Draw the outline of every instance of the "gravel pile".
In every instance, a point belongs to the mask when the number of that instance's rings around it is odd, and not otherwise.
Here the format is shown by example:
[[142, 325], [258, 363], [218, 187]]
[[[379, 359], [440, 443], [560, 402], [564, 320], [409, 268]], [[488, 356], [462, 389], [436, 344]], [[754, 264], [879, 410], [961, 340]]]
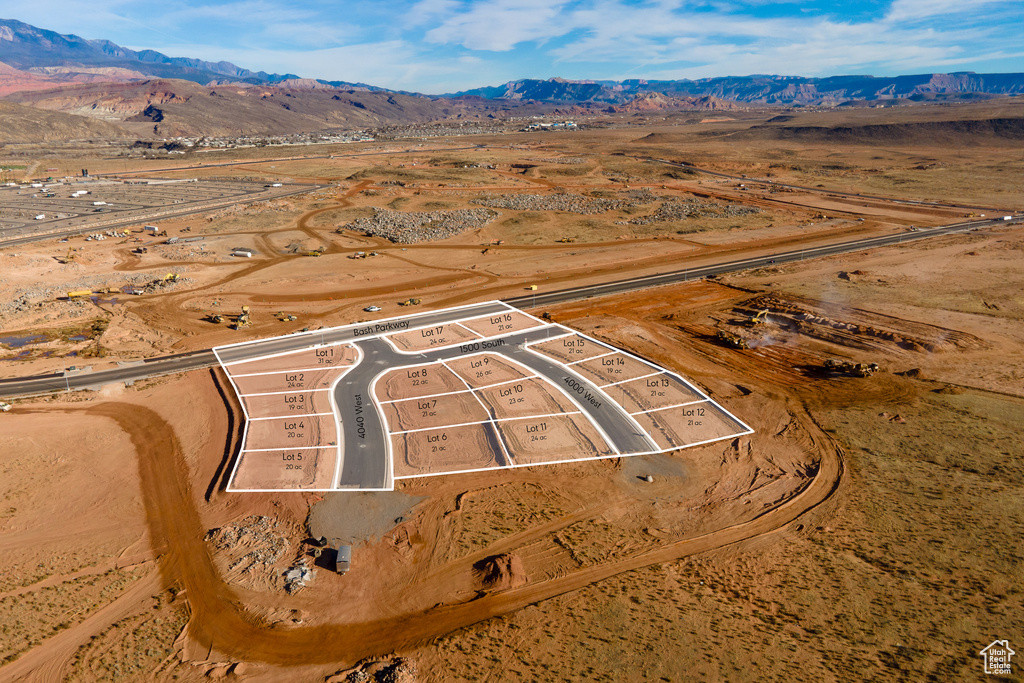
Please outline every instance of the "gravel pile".
[[373, 216], [357, 219], [342, 227], [342, 229], [360, 232], [373, 236], [383, 237], [395, 243], [408, 244], [419, 242], [445, 239], [469, 230], [480, 228], [492, 221], [501, 214], [485, 209], [465, 209], [446, 211], [420, 212], [401, 212], [375, 207]]
[[593, 198], [575, 194], [565, 193], [550, 195], [515, 194], [491, 195], [473, 199], [472, 203], [494, 208], [517, 210], [550, 211], [561, 211], [585, 215], [601, 213], [622, 208], [632, 204], [626, 200], [618, 199]]
[[236, 554], [243, 550], [248, 550], [234, 559], [228, 566], [229, 570], [247, 571], [261, 564], [265, 566], [273, 565], [281, 558], [288, 548], [287, 539], [283, 532], [278, 530], [279, 524], [270, 517], [253, 515], [228, 526], [210, 530], [203, 540], [213, 543], [216, 550]]
[[693, 218], [711, 218], [734, 217], [761, 213], [762, 209], [738, 204], [729, 204], [725, 205], [693, 199], [682, 200], [670, 200], [663, 203], [653, 214], [633, 219], [627, 222], [634, 225], [645, 225], [658, 222], [677, 221]]
[[530, 161], [537, 163], [564, 164], [569, 165], [578, 165], [586, 163], [586, 159], [579, 157], [559, 157], [557, 158], [541, 158], [531, 159]]

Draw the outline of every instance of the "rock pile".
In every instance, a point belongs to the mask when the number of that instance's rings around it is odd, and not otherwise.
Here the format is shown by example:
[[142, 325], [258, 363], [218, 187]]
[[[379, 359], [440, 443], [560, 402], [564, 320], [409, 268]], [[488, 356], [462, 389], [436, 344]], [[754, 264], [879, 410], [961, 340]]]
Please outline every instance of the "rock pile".
[[374, 206], [374, 215], [370, 217], [358, 218], [340, 229], [362, 232], [368, 235], [383, 237], [395, 243], [408, 244], [424, 241], [439, 240], [454, 236], [467, 230], [481, 228], [501, 214], [487, 209], [465, 209], [446, 211], [420, 212], [400, 212]]
[[759, 213], [763, 212], [760, 208], [733, 204], [724, 205], [711, 202], [706, 202], [695, 199], [688, 199], [683, 201], [673, 200], [666, 201], [652, 214], [630, 220], [628, 224], [639, 225], [646, 225], [652, 223], [685, 220], [691, 218], [712, 218], [735, 217]]
[[216, 550], [226, 552], [233, 558], [228, 565], [229, 571], [250, 571], [259, 565], [270, 566], [277, 562], [288, 549], [288, 542], [283, 532], [278, 529], [279, 524], [270, 517], [253, 515], [245, 518], [236, 523], [210, 530], [203, 540], [214, 544]]
[[631, 204], [625, 200], [619, 199], [593, 198], [569, 193], [560, 193], [551, 195], [516, 194], [490, 195], [471, 200], [473, 203], [488, 207], [515, 210], [550, 211], [561, 211], [585, 215], [601, 213], [622, 208]]

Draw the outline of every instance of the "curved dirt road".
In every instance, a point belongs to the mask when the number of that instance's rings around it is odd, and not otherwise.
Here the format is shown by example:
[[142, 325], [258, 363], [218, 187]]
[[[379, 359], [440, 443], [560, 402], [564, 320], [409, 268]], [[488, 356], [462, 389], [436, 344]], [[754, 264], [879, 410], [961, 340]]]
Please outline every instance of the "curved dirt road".
[[[220, 579], [203, 539], [204, 529], [195, 504], [182, 448], [173, 428], [155, 411], [128, 403], [108, 403], [80, 409], [113, 419], [129, 435], [136, 450], [148, 525], [157, 551], [165, 553], [159, 564], [165, 586], [176, 585], [184, 590], [192, 610], [191, 633], [196, 642], [235, 658], [281, 665], [337, 664], [357, 661], [368, 656], [403, 650], [472, 624], [646, 565], [669, 561], [776, 532], [827, 500], [836, 490], [844, 471], [842, 450], [803, 413], [796, 416], [810, 435], [810, 447], [821, 455], [820, 465], [803, 489], [783, 503], [746, 522], [676, 542], [625, 559], [582, 569], [558, 578], [484, 596], [470, 601], [440, 606], [395, 617], [350, 624], [276, 629], [242, 610], [240, 596]], [[463, 558], [444, 567], [433, 576], [472, 572], [471, 564]]]

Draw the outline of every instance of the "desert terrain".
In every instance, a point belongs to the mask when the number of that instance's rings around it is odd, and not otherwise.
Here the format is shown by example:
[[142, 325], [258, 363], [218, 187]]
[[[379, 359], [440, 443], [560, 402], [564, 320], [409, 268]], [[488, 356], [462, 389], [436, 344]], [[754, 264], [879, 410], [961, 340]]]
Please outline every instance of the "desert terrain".
[[[317, 186], [306, 193], [159, 221], [169, 236], [202, 236], [202, 242], [146, 241], [55, 239], [0, 248], [0, 378], [44, 375], [75, 365], [99, 369], [251, 339], [396, 315], [410, 298], [422, 309], [540, 293], [749, 257], [764, 264], [731, 274], [528, 310], [685, 376], [755, 430], [752, 435], [663, 454], [404, 480], [387, 493], [228, 493], [224, 486], [241, 448], [243, 413], [222, 369], [205, 369], [74, 392], [14, 399], [0, 418], [1, 681], [710, 680], [970, 679], [981, 674], [977, 652], [996, 637], [1024, 643], [1021, 579], [1024, 317], [1024, 238], [1017, 223], [795, 263], [769, 264], [773, 253], [875, 235], [891, 235], [1024, 208], [1020, 135], [964, 122], [1021, 118], [1021, 102], [1010, 98], [974, 104], [879, 110], [777, 111], [617, 113], [589, 118], [579, 130], [336, 145], [309, 156], [259, 148], [186, 155], [177, 163], [74, 156], [1, 159], [28, 177], [49, 166], [152, 178], [209, 178]], [[353, 543], [353, 569], [339, 577], [321, 536]], [[829, 358], [880, 366], [866, 378], [826, 366]], [[142, 295], [94, 292], [128, 284], [146, 289]], [[381, 400], [410, 398], [381, 381]], [[460, 389], [457, 378], [437, 375], [438, 390]], [[231, 329], [247, 305], [252, 325]], [[251, 259], [230, 256], [237, 246], [254, 250]]]

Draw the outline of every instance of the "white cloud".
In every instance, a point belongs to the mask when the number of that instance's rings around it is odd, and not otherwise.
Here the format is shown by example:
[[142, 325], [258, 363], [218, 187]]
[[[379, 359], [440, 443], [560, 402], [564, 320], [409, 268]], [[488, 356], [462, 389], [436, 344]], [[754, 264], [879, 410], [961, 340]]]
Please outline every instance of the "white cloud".
[[568, 0], [491, 0], [487, 2], [471, 4], [468, 10], [458, 13], [448, 12], [440, 25], [426, 32], [425, 37], [429, 42], [444, 44], [458, 44], [473, 50], [506, 51], [523, 42], [542, 41], [552, 37], [563, 35], [567, 29], [561, 11]]

